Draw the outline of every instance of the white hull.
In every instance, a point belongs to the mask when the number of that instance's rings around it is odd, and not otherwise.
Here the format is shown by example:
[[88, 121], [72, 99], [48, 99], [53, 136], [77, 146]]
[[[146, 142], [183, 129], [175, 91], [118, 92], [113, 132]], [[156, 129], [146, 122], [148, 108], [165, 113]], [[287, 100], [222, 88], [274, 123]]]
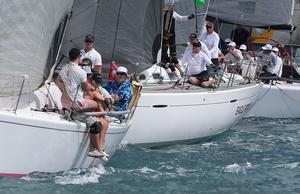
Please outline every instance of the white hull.
[[280, 118], [300, 118], [300, 83], [287, 84], [289, 83], [277, 83], [274, 85], [264, 85], [258, 101], [254, 107], [250, 111], [246, 116], [248, 117], [253, 116], [259, 117]]
[[[48, 93], [44, 86], [38, 91], [23, 96], [20, 102], [22, 109], [18, 109], [16, 113], [12, 111], [0, 110], [0, 175], [7, 176], [20, 176], [34, 171], [51, 172], [56, 172], [66, 170], [73, 168], [84, 168], [96, 165], [103, 162], [97, 159], [86, 156], [89, 149], [89, 134], [84, 124], [79, 122], [70, 121], [64, 120], [58, 113], [35, 111], [29, 109], [34, 108], [43, 107], [45, 103], [50, 100], [44, 96]], [[112, 122], [109, 127], [105, 141], [105, 150], [111, 157], [119, 145], [131, 125], [131, 122], [119, 124]], [[60, 92], [54, 84], [51, 84], [50, 90], [54, 99], [60, 99]], [[29, 103], [28, 99], [33, 99]]]
[[258, 84], [233, 89], [229, 89], [212, 91], [187, 91], [179, 93], [177, 92], [167, 92], [163, 93], [153, 92], [148, 92], [144, 89], [137, 108], [132, 127], [126, 135], [124, 141], [128, 143], [139, 144], [146, 146], [154, 146], [173, 143], [171, 142], [188, 141], [198, 139], [215, 135], [229, 128], [242, 118], [255, 103], [258, 95], [262, 86]]

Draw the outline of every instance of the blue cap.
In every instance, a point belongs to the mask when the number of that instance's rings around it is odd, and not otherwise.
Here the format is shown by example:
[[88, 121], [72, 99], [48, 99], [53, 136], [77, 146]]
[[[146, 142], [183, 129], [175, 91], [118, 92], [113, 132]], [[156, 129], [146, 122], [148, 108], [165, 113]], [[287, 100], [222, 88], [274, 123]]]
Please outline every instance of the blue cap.
[[89, 74], [93, 73], [91, 72], [91, 68], [88, 66], [82, 66], [83, 70], [88, 74]]

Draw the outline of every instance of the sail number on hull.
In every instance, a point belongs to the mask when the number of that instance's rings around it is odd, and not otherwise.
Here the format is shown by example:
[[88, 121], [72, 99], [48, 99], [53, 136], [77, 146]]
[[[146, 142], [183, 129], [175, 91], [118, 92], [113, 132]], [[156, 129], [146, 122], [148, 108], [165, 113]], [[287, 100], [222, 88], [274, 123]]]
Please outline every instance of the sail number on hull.
[[247, 111], [251, 108], [251, 103], [248, 104], [240, 106], [238, 106], [236, 110], [235, 115], [238, 115], [243, 113]]

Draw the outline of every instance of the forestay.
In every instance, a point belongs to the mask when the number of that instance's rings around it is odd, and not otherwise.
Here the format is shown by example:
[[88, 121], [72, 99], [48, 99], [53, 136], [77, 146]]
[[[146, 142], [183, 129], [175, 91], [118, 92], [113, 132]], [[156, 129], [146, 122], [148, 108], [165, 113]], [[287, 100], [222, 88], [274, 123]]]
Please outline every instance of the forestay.
[[17, 94], [20, 89], [22, 77], [25, 74], [30, 77], [24, 86], [23, 92], [29, 92], [38, 88], [38, 87], [48, 75], [49, 67], [54, 64], [46, 64], [48, 58], [49, 52], [54, 35], [61, 21], [70, 10], [73, 3], [73, 0], [19, 0], [0, 0], [0, 27], [0, 50], [0, 89], [1, 91], [0, 96], [10, 96], [13, 94]]
[[[153, 61], [152, 50], [154, 44], [155, 38], [159, 36], [162, 26], [162, 12], [163, 0], [84, 0], [75, 0], [73, 10], [72, 17], [68, 26], [62, 49], [62, 53], [67, 55], [69, 49], [73, 47], [83, 48], [84, 38], [86, 34], [93, 34], [96, 39], [95, 48], [101, 53], [104, 66], [111, 63], [111, 60], [115, 60], [118, 64], [127, 66], [130, 72], [138, 72], [151, 66]], [[159, 40], [157, 44], [161, 44]]]

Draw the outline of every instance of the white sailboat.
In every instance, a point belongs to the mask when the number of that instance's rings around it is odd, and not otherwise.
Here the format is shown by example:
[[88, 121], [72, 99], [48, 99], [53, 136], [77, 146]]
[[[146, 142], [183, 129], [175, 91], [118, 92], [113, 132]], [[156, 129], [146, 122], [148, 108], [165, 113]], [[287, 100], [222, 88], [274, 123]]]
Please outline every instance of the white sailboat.
[[[15, 0], [9, 1], [2, 0], [0, 43], [2, 50], [0, 54], [0, 85], [1, 91], [0, 108], [0, 176], [21, 176], [34, 171], [55, 172], [75, 168], [83, 168], [93, 166], [103, 162], [99, 159], [88, 157], [89, 145], [89, 129], [82, 123], [64, 118], [56, 109], [61, 109], [60, 97], [61, 93], [54, 83], [44, 84], [44, 78], [49, 75], [50, 68], [54, 64], [64, 32], [69, 19], [69, 15], [73, 4], [73, 0], [53, 0], [35, 1], [29, 0], [19, 1]], [[114, 122], [110, 124], [105, 141], [105, 150], [111, 157], [133, 122], [129, 119], [125, 122]]]
[[[258, 93], [262, 86], [260, 84], [240, 85], [233, 87], [228, 87], [224, 85], [223, 89], [211, 90], [192, 86], [188, 89], [182, 88], [171, 89], [173, 83], [159, 84], [150, 84], [144, 83], [143, 90], [133, 121], [133, 125], [125, 137], [123, 141], [148, 146], [153, 146], [184, 141], [185, 142], [193, 141], [200, 138], [212, 136], [217, 134], [232, 126], [244, 116], [255, 103]], [[90, 7], [83, 5], [79, 0], [75, 2], [76, 8], [70, 23], [77, 23], [80, 21], [86, 21], [85, 26], [93, 26], [90, 31], [96, 36], [96, 50], [100, 51], [104, 64], [109, 64], [113, 59], [119, 64], [127, 66], [131, 72], [140, 72], [152, 66], [153, 59], [156, 55], [152, 51], [158, 37], [162, 30], [163, 12], [164, 1], [160, 0], [129, 1], [125, 0], [117, 0], [105, 1], [96, 6]], [[84, 32], [74, 25], [69, 25], [72, 27], [67, 34], [67, 38], [63, 45], [63, 50], [67, 51], [72, 45], [82, 45], [83, 39], [86, 32]], [[193, 1], [176, 1], [175, 5], [179, 2], [189, 3], [194, 13], [194, 8]], [[181, 33], [182, 37], [187, 37], [192, 31], [187, 30]], [[87, 20], [88, 16], [94, 20]], [[83, 25], [81, 28], [87, 29]], [[194, 26], [189, 29], [195, 29]]]
[[[257, 42], [261, 42], [261, 44], [257, 46], [253, 45], [249, 48], [251, 51], [251, 47], [256, 48], [264, 44], [269, 43], [275, 46], [279, 44], [284, 45], [290, 55], [299, 53], [299, 29], [297, 26], [299, 22], [300, 5], [299, 1], [290, 0], [284, 1], [276, 1], [272, 0], [268, 1], [228, 1], [212, 0], [208, 13], [209, 16], [215, 18], [220, 22], [219, 33], [223, 39], [230, 37], [231, 30], [234, 29], [236, 24], [241, 24], [247, 27], [255, 27], [253, 35], [256, 35]], [[294, 83], [289, 83], [283, 80], [278, 80], [273, 82], [273, 84], [265, 84], [255, 105], [245, 117], [254, 116], [258, 117], [281, 118], [300, 118], [300, 111], [298, 107], [300, 106], [300, 85], [295, 79]], [[254, 78], [255, 72], [255, 65], [254, 68], [249, 71], [247, 76]], [[285, 66], [282, 71], [291, 70], [291, 66]], [[300, 68], [296, 66], [297, 67], [291, 71], [297, 72], [296, 71], [300, 72]], [[260, 31], [260, 36], [256, 31]], [[268, 6], [272, 3], [272, 7]], [[292, 48], [289, 52], [288, 48]], [[249, 65], [251, 69], [253, 65]], [[254, 59], [252, 64], [255, 64]]]

